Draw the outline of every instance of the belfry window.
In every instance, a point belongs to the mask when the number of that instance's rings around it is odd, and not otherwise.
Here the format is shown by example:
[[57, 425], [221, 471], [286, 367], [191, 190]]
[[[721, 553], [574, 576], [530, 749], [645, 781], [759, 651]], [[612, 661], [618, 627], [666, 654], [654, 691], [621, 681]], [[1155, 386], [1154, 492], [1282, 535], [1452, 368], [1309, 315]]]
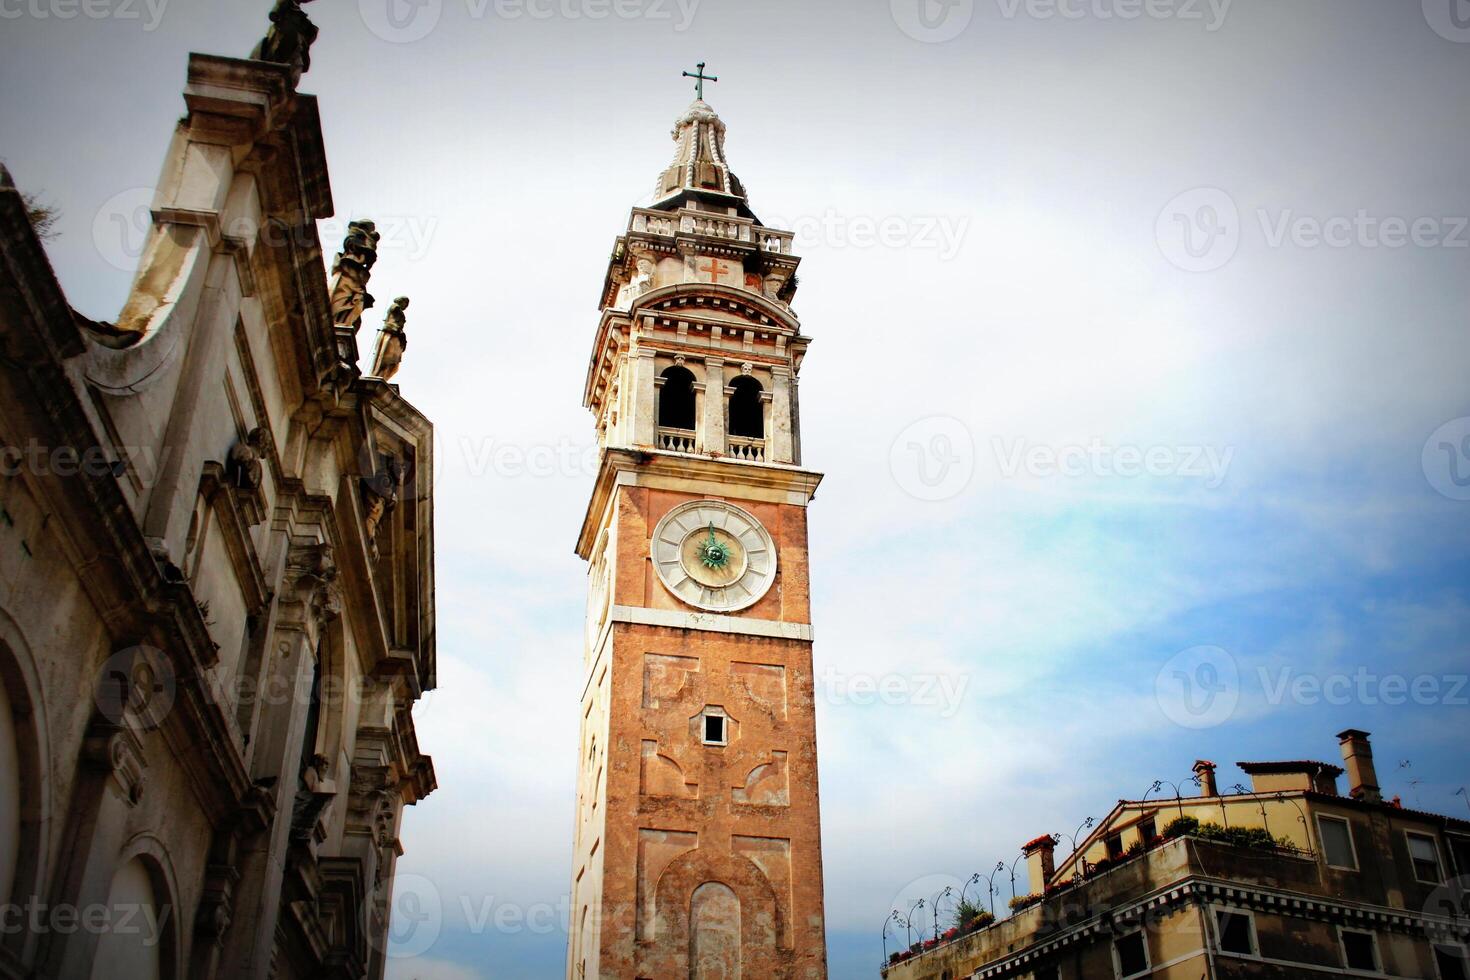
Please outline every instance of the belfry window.
[[765, 437], [763, 410], [761, 399], [762, 387], [754, 378], [747, 376], [735, 378], [731, 385], [733, 392], [730, 397], [729, 408], [729, 434], [734, 437], [760, 439]]
[[679, 366], [667, 368], [661, 375], [663, 382], [659, 393], [658, 425], [663, 428], [695, 430], [695, 404], [694, 375], [688, 370]]

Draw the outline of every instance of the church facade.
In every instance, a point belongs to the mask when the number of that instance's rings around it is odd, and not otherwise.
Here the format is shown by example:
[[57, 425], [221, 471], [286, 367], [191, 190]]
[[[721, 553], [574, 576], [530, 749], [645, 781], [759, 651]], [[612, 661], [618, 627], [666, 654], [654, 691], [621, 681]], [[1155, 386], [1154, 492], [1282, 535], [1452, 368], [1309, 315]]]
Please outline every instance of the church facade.
[[69, 307], [9, 174], [0, 175], [0, 876], [0, 978], [358, 978], [384, 975], [390, 897], [403, 810], [435, 789], [434, 765], [419, 749], [411, 707], [435, 682], [431, 423], [389, 382], [404, 354], [407, 300], [393, 302], [371, 365], [359, 364], [358, 342], [379, 235], [370, 222], [354, 222], [329, 271], [315, 222], [334, 213], [316, 99], [297, 90], [316, 31], [294, 0], [281, 0], [269, 35], [250, 59], [190, 56], [183, 117], [172, 135], [151, 206], [152, 227], [130, 295], [115, 323], [89, 320]]
[[675, 158], [659, 178], [651, 207], [634, 209], [611, 258], [583, 396], [597, 426], [601, 463], [576, 546], [589, 571], [568, 978], [710, 979], [826, 978], [806, 517], [821, 475], [803, 467], [796, 379], [809, 343], [791, 306], [797, 284], [791, 234], [762, 226], [725, 159], [725, 125], [701, 96], [674, 125]]

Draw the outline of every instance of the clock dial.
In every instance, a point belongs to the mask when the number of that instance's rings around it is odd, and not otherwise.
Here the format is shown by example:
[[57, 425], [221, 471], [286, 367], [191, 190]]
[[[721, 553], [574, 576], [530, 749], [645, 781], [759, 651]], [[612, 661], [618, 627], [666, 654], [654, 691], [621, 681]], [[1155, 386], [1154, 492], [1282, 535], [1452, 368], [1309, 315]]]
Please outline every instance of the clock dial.
[[650, 551], [661, 582], [680, 600], [695, 607], [712, 611], [735, 611], [752, 605], [769, 590], [776, 573], [776, 554], [773, 539], [755, 517], [737, 506], [716, 500], [698, 500], [675, 507], [655, 527]]

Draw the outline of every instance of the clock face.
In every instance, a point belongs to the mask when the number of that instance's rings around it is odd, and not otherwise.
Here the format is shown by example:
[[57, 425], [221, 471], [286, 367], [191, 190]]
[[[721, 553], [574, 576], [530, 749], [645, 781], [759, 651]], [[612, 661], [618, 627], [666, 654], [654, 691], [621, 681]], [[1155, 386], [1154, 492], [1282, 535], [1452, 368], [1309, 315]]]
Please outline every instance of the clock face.
[[769, 590], [776, 573], [776, 550], [771, 536], [751, 514], [727, 502], [698, 499], [673, 508], [655, 527], [650, 551], [662, 584], [683, 602], [704, 610], [726, 612], [743, 609], [755, 603]]

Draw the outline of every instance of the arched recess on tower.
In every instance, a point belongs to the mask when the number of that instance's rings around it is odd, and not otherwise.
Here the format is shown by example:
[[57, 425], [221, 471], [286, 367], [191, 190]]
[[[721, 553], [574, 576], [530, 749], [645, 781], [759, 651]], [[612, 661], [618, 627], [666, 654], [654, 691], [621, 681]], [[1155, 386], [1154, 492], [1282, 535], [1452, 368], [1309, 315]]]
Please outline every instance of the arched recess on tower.
[[689, 917], [689, 975], [692, 980], [741, 980], [741, 909], [739, 900], [732, 889], [720, 882], [706, 882], [695, 889], [691, 899]]
[[[753, 861], [739, 854], [699, 848], [680, 855], [665, 868], [657, 883], [657, 919], [660, 931], [652, 943], [656, 950], [676, 951], [684, 961], [677, 973], [702, 980], [717, 980], [721, 975], [716, 969], [727, 961], [720, 956], [731, 923], [732, 899], [739, 932], [739, 977], [764, 979], [788, 976], [793, 953], [778, 943], [787, 911], [770, 880]], [[662, 975], [660, 971], [639, 975]]]

